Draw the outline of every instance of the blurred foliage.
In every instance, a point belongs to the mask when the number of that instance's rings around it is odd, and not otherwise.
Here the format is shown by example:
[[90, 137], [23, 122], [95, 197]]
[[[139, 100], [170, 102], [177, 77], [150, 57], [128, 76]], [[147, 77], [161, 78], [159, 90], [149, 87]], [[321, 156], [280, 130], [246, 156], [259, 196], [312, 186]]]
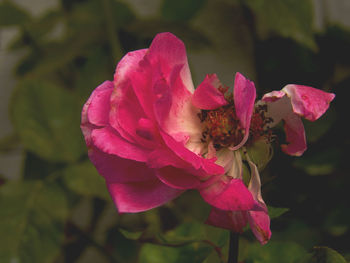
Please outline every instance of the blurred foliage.
[[[277, 141], [272, 162], [267, 166], [272, 150], [262, 142], [249, 149], [249, 155], [262, 171], [263, 196], [269, 207], [273, 235], [270, 243], [261, 247], [248, 230], [242, 234], [239, 259], [243, 262], [267, 262], [342, 263], [346, 261], [335, 249], [349, 260], [350, 220], [346, 187], [350, 182], [346, 168], [349, 145], [349, 128], [344, 124], [348, 118], [347, 90], [350, 85], [350, 29], [329, 23], [320, 31], [314, 30], [312, 1], [274, 0], [201, 0], [161, 1], [156, 15], [141, 17], [127, 0], [60, 0], [58, 7], [38, 16], [34, 16], [13, 1], [5, 0], [0, 3], [0, 29], [16, 28], [19, 32], [7, 48], [11, 52], [23, 55], [14, 70], [18, 85], [13, 93], [10, 111], [15, 133], [0, 139], [0, 153], [10, 153], [21, 145], [25, 155], [20, 179], [16, 181], [0, 178], [0, 258], [3, 263], [52, 262], [120, 262], [124, 263], [191, 262], [218, 263], [227, 261], [229, 232], [203, 224], [211, 209], [196, 192], [190, 191], [165, 206], [143, 213], [118, 215], [111, 201], [103, 180], [89, 161], [79, 126], [81, 107], [94, 88], [107, 79], [111, 79], [118, 60], [128, 51], [147, 47], [157, 32], [171, 31], [184, 41], [189, 55], [210, 52], [224, 65], [229, 61], [235, 61], [245, 69], [256, 74], [253, 78], [260, 94], [283, 87], [287, 83], [301, 83], [334, 92], [337, 96], [328, 113], [315, 123], [304, 122], [310, 148], [300, 159], [284, 156], [277, 145], [283, 143], [283, 136]], [[250, 55], [242, 59], [241, 51]], [[229, 69], [233, 76], [235, 69]], [[90, 258], [91, 250], [95, 256]]]

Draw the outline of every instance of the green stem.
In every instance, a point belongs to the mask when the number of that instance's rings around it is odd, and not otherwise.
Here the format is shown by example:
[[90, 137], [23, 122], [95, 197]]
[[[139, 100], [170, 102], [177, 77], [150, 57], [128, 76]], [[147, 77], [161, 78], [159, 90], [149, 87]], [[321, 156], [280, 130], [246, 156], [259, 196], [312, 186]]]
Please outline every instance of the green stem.
[[230, 232], [229, 250], [229, 252], [228, 263], [238, 263], [238, 259], [239, 239], [239, 234], [234, 232]]

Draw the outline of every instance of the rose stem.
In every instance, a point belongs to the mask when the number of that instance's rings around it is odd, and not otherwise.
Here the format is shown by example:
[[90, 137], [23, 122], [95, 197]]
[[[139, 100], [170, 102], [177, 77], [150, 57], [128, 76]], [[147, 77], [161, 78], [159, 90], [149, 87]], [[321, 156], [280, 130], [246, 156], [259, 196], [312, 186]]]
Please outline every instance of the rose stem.
[[239, 239], [239, 233], [231, 232], [230, 233], [229, 250], [229, 252], [228, 263], [238, 263], [238, 257]]

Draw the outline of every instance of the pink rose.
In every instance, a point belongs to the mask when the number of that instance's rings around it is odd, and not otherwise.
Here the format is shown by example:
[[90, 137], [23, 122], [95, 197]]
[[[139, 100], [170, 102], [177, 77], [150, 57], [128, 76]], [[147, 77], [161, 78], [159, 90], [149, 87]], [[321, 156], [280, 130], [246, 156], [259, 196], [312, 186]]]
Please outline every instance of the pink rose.
[[[261, 243], [266, 243], [270, 237], [269, 220], [266, 206], [261, 196], [259, 174], [255, 164], [251, 161], [245, 147], [261, 139], [269, 141], [270, 130], [277, 122], [284, 119], [288, 145], [281, 145], [287, 154], [300, 155], [306, 148], [304, 131], [299, 115], [313, 121], [319, 118], [327, 109], [334, 95], [305, 86], [287, 85], [284, 89], [266, 94], [263, 99], [255, 104], [256, 91], [253, 83], [240, 74], [236, 73], [233, 96], [228, 93], [215, 75], [207, 75], [204, 81], [194, 90], [184, 45], [180, 40], [170, 33], [157, 34], [149, 48], [128, 53], [118, 64], [113, 81], [106, 81], [95, 89], [83, 108], [81, 126], [89, 152], [89, 156], [100, 174], [105, 178], [108, 189], [119, 212], [142, 212], [161, 205], [176, 197], [187, 189], [198, 189], [204, 200], [214, 207], [207, 223], [239, 232], [249, 222], [255, 235]], [[246, 159], [250, 167], [251, 177], [249, 185], [245, 186], [242, 179], [242, 157]]]

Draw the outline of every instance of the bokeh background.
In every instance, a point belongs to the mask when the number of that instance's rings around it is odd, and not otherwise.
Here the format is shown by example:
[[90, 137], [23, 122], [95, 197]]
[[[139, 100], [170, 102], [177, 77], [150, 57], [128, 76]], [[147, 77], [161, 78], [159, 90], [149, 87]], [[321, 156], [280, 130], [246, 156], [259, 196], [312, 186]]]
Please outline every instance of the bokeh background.
[[227, 257], [228, 232], [203, 224], [210, 209], [195, 192], [189, 191], [169, 204], [145, 213], [118, 215], [104, 186], [104, 182], [89, 161], [79, 126], [81, 107], [94, 88], [105, 80], [112, 79], [115, 67], [120, 58], [129, 51], [148, 47], [156, 33], [167, 31], [175, 34], [184, 41], [195, 85], [199, 84], [207, 73], [216, 73], [224, 84], [232, 87], [235, 72], [239, 71], [255, 82], [259, 97], [266, 92], [280, 89], [288, 83], [304, 84], [335, 93], [336, 97], [327, 113], [316, 123], [305, 122], [309, 148], [302, 158], [287, 157], [276, 147], [273, 160], [261, 172], [263, 183], [263, 196], [269, 207], [271, 218], [272, 238], [268, 245], [261, 246], [247, 229], [240, 238], [240, 261], [257, 263], [304, 262], [344, 263], [350, 260], [350, 224], [348, 154], [350, 145], [349, 134], [348, 90], [350, 86], [350, 1], [343, 0], [109, 0], [1, 0], [0, 5], [0, 238], [0, 263], [44, 262], [67, 263], [119, 262], [123, 263], [224, 262]]

